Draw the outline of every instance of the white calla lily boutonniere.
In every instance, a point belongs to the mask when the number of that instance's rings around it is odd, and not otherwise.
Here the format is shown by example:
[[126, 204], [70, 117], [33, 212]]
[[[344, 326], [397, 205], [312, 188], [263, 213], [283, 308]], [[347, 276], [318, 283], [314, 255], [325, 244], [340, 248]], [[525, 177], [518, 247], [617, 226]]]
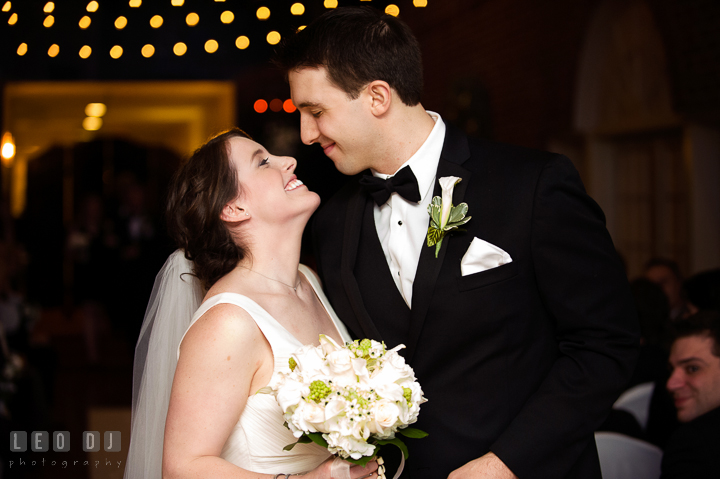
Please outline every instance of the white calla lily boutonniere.
[[467, 223], [472, 217], [466, 215], [468, 211], [468, 206], [465, 202], [455, 206], [452, 205], [452, 198], [455, 185], [461, 181], [461, 177], [441, 177], [439, 181], [442, 191], [442, 198], [438, 196], [433, 197], [432, 201], [428, 206], [428, 210], [431, 220], [427, 236], [427, 243], [428, 247], [435, 246], [435, 257], [437, 258], [444, 237], [447, 233], [452, 231]]

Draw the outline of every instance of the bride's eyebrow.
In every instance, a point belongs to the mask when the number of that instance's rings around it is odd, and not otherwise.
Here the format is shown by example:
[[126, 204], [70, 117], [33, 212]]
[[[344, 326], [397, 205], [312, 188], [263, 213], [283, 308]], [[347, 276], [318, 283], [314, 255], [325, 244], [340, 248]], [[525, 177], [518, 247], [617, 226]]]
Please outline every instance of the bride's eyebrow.
[[257, 149], [251, 156], [251, 161], [254, 161], [258, 156], [262, 156], [264, 152], [264, 150], [260, 148], [261, 149]]

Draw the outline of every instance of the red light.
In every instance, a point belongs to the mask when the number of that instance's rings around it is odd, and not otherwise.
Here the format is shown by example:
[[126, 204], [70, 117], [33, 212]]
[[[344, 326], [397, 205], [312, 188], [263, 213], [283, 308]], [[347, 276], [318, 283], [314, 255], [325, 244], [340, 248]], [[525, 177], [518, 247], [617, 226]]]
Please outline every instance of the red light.
[[274, 112], [278, 112], [282, 110], [283, 105], [281, 100], [279, 99], [273, 99], [270, 103], [270, 109]]
[[266, 101], [262, 99], [258, 99], [254, 104], [254, 110], [259, 113], [263, 113], [268, 110], [268, 105]]
[[283, 104], [283, 110], [288, 113], [292, 113], [296, 111], [296, 108], [293, 103], [291, 99], [287, 99]]

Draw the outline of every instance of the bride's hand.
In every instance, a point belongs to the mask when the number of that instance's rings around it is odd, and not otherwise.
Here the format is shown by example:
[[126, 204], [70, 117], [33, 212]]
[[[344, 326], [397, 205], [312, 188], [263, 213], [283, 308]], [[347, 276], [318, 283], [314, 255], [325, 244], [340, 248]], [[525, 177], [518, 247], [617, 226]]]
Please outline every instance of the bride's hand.
[[341, 461], [351, 467], [333, 468], [336, 459], [330, 458], [315, 469], [302, 477], [309, 479], [377, 479], [377, 473], [378, 465], [376, 461], [369, 461], [365, 467], [351, 465], [343, 461]]

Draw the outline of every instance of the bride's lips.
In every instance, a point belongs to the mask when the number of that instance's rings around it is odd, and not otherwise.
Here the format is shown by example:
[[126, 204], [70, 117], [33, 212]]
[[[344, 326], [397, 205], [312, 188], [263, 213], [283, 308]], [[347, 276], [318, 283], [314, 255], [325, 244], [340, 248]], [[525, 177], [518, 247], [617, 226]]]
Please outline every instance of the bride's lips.
[[299, 187], [304, 185], [302, 181], [298, 179], [294, 174], [293, 176], [290, 180], [285, 186], [284, 188], [286, 192], [292, 191], [293, 190]]

